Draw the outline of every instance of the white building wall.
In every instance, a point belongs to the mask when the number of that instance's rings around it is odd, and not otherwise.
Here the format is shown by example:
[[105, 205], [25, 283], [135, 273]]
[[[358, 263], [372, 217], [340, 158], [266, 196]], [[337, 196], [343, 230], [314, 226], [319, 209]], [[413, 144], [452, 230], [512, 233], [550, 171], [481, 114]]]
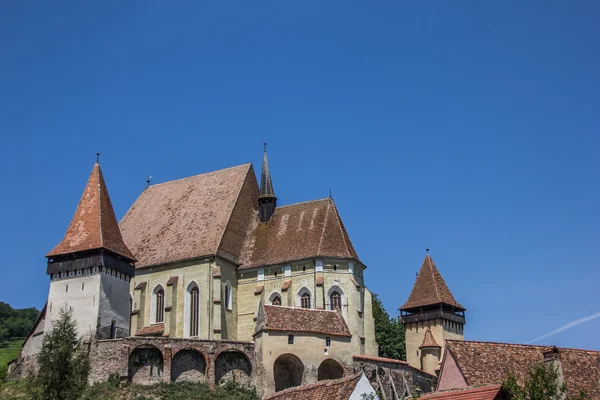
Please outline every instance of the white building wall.
[[101, 284], [99, 290], [99, 295], [98, 312], [100, 316], [100, 323], [99, 327], [102, 339], [110, 339], [110, 329], [112, 321], [116, 320], [116, 337], [125, 337], [129, 336], [129, 325], [131, 312], [130, 305], [129, 282], [125, 276], [119, 273], [111, 274], [103, 273], [101, 276]]

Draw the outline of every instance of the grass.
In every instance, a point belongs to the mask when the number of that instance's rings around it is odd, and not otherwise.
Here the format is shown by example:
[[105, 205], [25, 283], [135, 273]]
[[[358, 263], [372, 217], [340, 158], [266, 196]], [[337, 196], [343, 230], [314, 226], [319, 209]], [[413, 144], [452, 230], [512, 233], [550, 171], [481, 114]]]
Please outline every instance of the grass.
[[19, 356], [24, 339], [20, 338], [14, 338], [16, 339], [11, 339], [6, 342], [0, 342], [0, 368], [5, 366], [12, 360]]

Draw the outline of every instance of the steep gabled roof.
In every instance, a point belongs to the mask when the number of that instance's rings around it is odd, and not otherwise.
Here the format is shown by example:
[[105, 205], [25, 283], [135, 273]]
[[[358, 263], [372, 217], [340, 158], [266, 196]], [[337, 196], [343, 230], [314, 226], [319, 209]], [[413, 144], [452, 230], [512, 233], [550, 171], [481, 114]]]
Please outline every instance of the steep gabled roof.
[[454, 298], [432, 259], [428, 254], [425, 258], [408, 300], [400, 309], [405, 310], [426, 306], [440, 304], [446, 304], [457, 308], [464, 311], [465, 309]]
[[297, 308], [280, 306], [264, 305], [264, 325], [258, 328], [270, 331], [301, 332], [325, 334], [335, 336], [351, 336], [349, 329], [343, 317], [337, 311]]
[[350, 398], [362, 376], [362, 372], [341, 379], [320, 381], [309, 385], [294, 387], [281, 391], [266, 397], [264, 400], [346, 400]]
[[426, 331], [424, 337], [423, 341], [419, 348], [432, 347], [434, 347], [441, 348], [441, 347], [436, 340], [429, 326], [428, 326]]
[[496, 400], [505, 399], [502, 393], [502, 389], [500, 384], [494, 385], [487, 385], [479, 387], [471, 387], [440, 392], [428, 393], [421, 396], [420, 399], [425, 400]]
[[332, 198], [318, 200], [278, 207], [268, 223], [259, 224], [259, 220], [255, 220], [248, 235], [245, 247], [240, 260], [240, 268], [250, 268], [318, 257], [333, 257], [359, 260]]
[[[503, 382], [510, 373], [514, 373], [519, 383], [524, 383], [530, 368], [544, 362], [544, 355], [550, 348], [546, 346], [472, 341], [446, 340], [446, 356], [452, 357], [468, 385], [479, 385]], [[562, 366], [564, 380], [567, 386], [569, 396], [574, 396], [583, 390], [591, 399], [600, 399], [600, 351], [595, 351], [564, 348], [557, 348]], [[443, 367], [439, 378], [443, 380], [444, 369]]]
[[154, 185], [144, 190], [120, 222], [120, 227], [125, 241], [138, 260], [136, 268], [197, 258], [205, 256], [220, 255], [235, 262], [239, 256], [251, 221], [256, 218], [256, 211], [258, 195], [258, 186], [251, 163]]
[[135, 257], [123, 241], [104, 179], [99, 164], [95, 163], [82, 196], [73, 217], [62, 241], [51, 251], [45, 256], [49, 258], [72, 253], [98, 249], [106, 249], [133, 261]]

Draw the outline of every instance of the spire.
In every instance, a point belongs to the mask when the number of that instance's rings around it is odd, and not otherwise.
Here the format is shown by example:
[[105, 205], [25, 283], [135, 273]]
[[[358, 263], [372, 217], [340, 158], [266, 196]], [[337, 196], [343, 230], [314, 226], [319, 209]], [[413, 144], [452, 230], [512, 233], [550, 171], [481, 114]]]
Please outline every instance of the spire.
[[442, 304], [446, 304], [463, 311], [466, 310], [454, 298], [429, 254], [427, 254], [424, 260], [421, 268], [408, 300], [400, 309], [405, 310], [421, 307]]
[[135, 261], [135, 258], [123, 241], [104, 179], [98, 161], [94, 165], [94, 166], [74, 215], [62, 241], [51, 251], [45, 256], [49, 258], [79, 252], [101, 249], [105, 249], [117, 254], [131, 261]]
[[419, 349], [429, 347], [434, 347], [441, 348], [441, 347], [436, 340], [431, 330], [429, 325], [426, 330], [422, 344], [419, 347]]
[[262, 167], [260, 188], [259, 205], [259, 215], [261, 222], [267, 222], [275, 212], [277, 198], [274, 193], [268, 162], [266, 148], [266, 141], [264, 144], [264, 149]]

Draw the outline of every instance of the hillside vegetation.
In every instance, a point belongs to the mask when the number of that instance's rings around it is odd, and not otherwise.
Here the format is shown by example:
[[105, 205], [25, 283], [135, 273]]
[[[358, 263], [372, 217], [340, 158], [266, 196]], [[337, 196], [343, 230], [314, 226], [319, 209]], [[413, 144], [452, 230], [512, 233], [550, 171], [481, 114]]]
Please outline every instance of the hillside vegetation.
[[18, 309], [14, 309], [8, 304], [0, 301], [0, 344], [15, 338], [22, 338], [26, 337], [36, 320], [40, 311], [34, 308]]
[[16, 338], [18, 339], [13, 339], [6, 341], [0, 343], [0, 368], [1, 368], [7, 365], [9, 361], [13, 360], [19, 356], [24, 339], [20, 338]]

